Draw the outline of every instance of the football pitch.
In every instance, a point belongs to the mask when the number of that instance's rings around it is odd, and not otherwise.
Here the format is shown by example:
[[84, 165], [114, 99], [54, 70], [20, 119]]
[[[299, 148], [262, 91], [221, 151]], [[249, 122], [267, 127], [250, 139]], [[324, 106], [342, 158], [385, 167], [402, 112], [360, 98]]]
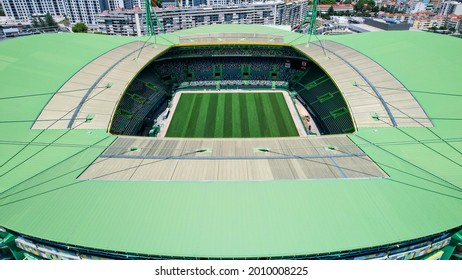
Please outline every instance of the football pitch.
[[254, 92], [234, 93], [184, 93], [181, 95], [166, 134], [166, 137], [205, 138], [237, 138], [276, 137], [299, 136], [283, 95], [281, 92]]

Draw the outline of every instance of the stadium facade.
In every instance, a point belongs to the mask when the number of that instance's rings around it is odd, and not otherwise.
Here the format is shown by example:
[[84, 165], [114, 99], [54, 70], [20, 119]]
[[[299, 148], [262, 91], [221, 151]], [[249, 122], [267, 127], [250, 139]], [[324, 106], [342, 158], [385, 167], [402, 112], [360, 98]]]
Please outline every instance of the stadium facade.
[[[308, 43], [309, 36], [262, 26], [221, 25], [201, 27], [148, 38], [101, 36], [85, 34], [51, 34], [25, 37], [2, 42], [0, 124], [0, 253], [3, 258], [85, 259], [89, 258], [144, 259], [434, 259], [456, 257], [460, 249], [462, 217], [461, 170], [461, 59], [458, 55], [462, 40], [428, 33], [404, 32], [381, 32], [319, 38]], [[301, 102], [324, 130], [319, 135], [261, 138], [179, 138], [144, 136], [142, 128], [162, 112], [160, 105], [168, 107], [179, 90], [221, 92], [225, 89], [234, 92], [261, 90], [290, 92], [292, 100]], [[269, 118], [272, 112], [255, 104], [256, 112]]]

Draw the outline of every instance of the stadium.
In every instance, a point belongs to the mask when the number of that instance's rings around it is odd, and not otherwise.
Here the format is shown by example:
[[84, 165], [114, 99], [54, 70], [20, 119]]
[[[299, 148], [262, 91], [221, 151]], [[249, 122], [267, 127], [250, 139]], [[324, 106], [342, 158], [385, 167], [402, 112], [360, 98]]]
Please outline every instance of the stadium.
[[462, 101], [461, 58], [462, 39], [422, 32], [381, 32], [336, 36], [311, 36], [264, 26], [246, 25], [211, 25], [150, 37], [118, 37], [84, 34], [53, 34], [25, 37], [0, 42], [0, 257], [4, 259], [447, 259], [461, 257], [462, 223]]

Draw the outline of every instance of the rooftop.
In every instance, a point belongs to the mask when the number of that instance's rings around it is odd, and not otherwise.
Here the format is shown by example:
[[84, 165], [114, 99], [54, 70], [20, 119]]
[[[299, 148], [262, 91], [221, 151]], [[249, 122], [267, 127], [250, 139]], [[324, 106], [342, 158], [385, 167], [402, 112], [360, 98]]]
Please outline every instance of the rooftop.
[[[462, 103], [461, 56], [462, 40], [431, 33], [398, 31], [319, 37], [346, 45], [376, 61], [401, 82], [415, 97], [432, 121], [434, 127], [397, 127], [361, 128], [348, 138], [388, 174], [389, 178], [261, 181], [245, 182], [177, 182], [80, 180], [76, 178], [118, 138], [101, 129], [87, 129], [31, 130], [32, 124], [56, 91], [82, 67], [110, 50], [127, 43], [147, 39], [83, 34], [50, 34], [29, 36], [0, 42], [0, 100], [0, 147], [0, 226], [31, 236], [57, 242], [104, 250], [170, 256], [242, 257], [299, 255], [341, 251], [393, 243], [430, 235], [460, 226], [462, 222], [462, 165], [462, 124], [461, 111]], [[156, 43], [168, 46], [179, 43], [181, 36], [208, 33], [243, 33], [278, 34], [283, 36], [284, 44], [306, 44], [308, 36], [267, 27], [240, 25], [213, 25], [157, 36]]]

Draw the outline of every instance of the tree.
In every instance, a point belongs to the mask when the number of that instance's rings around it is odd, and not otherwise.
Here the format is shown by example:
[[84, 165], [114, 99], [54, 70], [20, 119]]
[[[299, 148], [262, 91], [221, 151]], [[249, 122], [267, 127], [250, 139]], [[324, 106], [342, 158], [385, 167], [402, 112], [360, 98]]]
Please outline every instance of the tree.
[[326, 4], [332, 4], [330, 5], [336, 4], [336, 0], [320, 0], [320, 4], [324, 4], [328, 5]]
[[5, 16], [5, 14], [3, 10], [2, 5], [0, 5], [0, 16]]
[[58, 27], [58, 24], [57, 23], [53, 18], [49, 12], [47, 12], [47, 14], [45, 16], [45, 20], [48, 27]]
[[374, 8], [372, 7], [376, 6], [376, 4], [374, 0], [371, 0], [367, 1], [368, 6]]
[[327, 12], [327, 14], [329, 17], [333, 15], [334, 15], [335, 12], [333, 6], [330, 6]]
[[151, 5], [154, 7], [162, 7], [162, 0], [151, 0]]
[[455, 27], [451, 27], [450, 29], [449, 27], [449, 31], [453, 33], [456, 31]]
[[86, 33], [88, 29], [88, 28], [84, 23], [80, 22], [76, 24], [75, 25], [72, 29], [73, 32], [78, 33]]
[[34, 18], [33, 16], [31, 24], [33, 26], [31, 27], [38, 28], [40, 27], [40, 24], [35, 16]]
[[40, 28], [44, 28], [48, 26], [47, 25], [43, 18], [42, 17], [38, 17], [38, 21], [39, 25]]
[[364, 0], [361, 0], [357, 1], [353, 8], [354, 8], [355, 11], [361, 11], [365, 8], [364, 7], [366, 1]]
[[60, 21], [60, 24], [62, 24], [66, 26], [69, 26], [70, 25], [70, 21], [68, 17], [66, 16], [68, 15], [64, 15], [64, 20]]

